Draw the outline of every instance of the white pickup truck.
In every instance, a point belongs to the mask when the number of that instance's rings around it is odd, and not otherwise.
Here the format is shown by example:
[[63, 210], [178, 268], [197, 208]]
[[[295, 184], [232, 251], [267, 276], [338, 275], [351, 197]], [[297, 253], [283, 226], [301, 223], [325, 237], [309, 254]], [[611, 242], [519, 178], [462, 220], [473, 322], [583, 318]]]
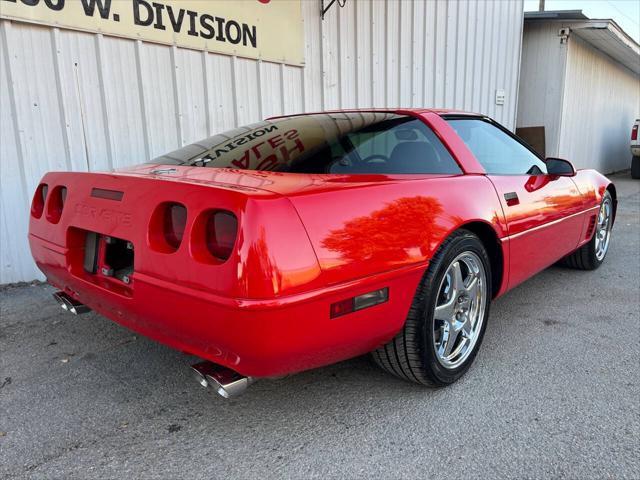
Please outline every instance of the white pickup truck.
[[631, 132], [631, 142], [630, 147], [632, 155], [631, 174], [632, 178], [636, 179], [640, 178], [640, 143], [639, 134], [638, 130], [640, 129], [640, 119], [636, 119]]

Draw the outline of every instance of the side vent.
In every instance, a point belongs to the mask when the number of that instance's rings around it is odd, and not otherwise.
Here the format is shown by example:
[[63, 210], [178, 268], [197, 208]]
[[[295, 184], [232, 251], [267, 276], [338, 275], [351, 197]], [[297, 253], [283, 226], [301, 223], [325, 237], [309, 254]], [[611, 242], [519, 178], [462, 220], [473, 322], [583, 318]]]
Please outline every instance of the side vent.
[[585, 239], [590, 239], [593, 234], [595, 228], [596, 220], [596, 215], [592, 215], [589, 220], [589, 223], [586, 234]]

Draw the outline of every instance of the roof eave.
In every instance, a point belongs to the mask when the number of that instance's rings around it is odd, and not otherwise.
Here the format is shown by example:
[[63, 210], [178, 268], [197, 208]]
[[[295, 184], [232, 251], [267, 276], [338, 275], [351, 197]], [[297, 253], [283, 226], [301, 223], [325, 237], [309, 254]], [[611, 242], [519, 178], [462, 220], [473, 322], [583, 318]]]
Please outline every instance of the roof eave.
[[543, 21], [554, 22], [564, 27], [570, 27], [572, 34], [576, 35], [592, 46], [618, 62], [636, 74], [640, 74], [640, 45], [631, 37], [612, 19], [589, 19], [579, 11], [559, 11], [525, 12], [525, 22], [538, 22]]
[[640, 45], [635, 41], [611, 19], [597, 20], [594, 19], [586, 21], [573, 23], [569, 26], [572, 32], [594, 47], [617, 61], [635, 73], [640, 75]]

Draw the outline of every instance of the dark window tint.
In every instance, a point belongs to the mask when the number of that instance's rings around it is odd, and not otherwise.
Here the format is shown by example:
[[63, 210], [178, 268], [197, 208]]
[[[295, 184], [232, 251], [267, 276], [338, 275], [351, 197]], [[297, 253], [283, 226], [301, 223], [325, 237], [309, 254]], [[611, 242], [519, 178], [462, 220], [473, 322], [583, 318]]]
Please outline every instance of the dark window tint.
[[486, 121], [479, 119], [453, 119], [448, 121], [467, 146], [489, 174], [520, 175], [528, 174], [533, 175], [546, 173], [546, 167], [543, 161], [526, 147], [499, 128]]
[[173, 163], [183, 165], [303, 173], [324, 173], [347, 174], [373, 173], [388, 174], [427, 174], [431, 173], [458, 174], [462, 172], [449, 153], [429, 127], [421, 121], [412, 117], [380, 112], [359, 112], [355, 113], [317, 114], [281, 118], [233, 130], [186, 147], [154, 160], [154, 163]]

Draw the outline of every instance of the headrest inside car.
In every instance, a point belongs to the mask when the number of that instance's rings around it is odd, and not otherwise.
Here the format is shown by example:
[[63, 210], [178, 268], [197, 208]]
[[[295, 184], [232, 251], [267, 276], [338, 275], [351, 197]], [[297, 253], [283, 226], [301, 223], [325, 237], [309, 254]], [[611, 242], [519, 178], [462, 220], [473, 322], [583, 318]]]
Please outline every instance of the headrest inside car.
[[413, 141], [417, 140], [418, 136], [416, 131], [412, 129], [396, 129], [394, 131], [396, 139], [402, 141]]

